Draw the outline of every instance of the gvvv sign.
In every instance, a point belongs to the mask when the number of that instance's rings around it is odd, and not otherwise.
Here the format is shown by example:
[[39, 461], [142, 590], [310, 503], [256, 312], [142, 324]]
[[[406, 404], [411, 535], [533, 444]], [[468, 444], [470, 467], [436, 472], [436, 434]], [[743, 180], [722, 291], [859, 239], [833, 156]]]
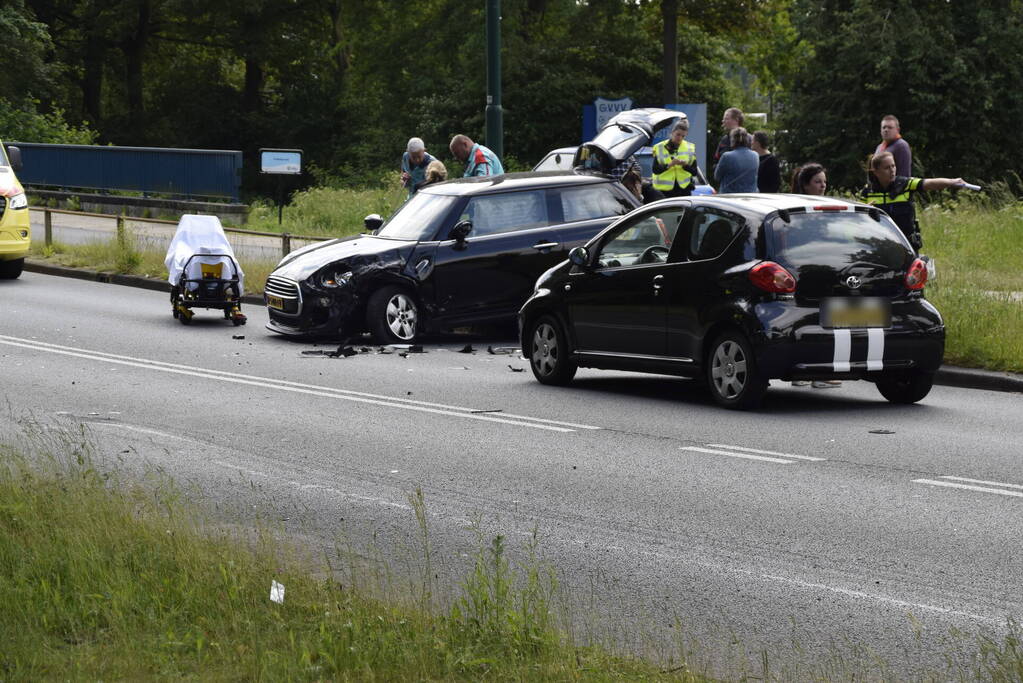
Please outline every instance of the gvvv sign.
[[629, 97], [613, 100], [598, 97], [594, 101], [594, 105], [596, 112], [596, 130], [599, 131], [605, 126], [610, 119], [621, 112], [629, 110], [633, 108], [633, 99]]

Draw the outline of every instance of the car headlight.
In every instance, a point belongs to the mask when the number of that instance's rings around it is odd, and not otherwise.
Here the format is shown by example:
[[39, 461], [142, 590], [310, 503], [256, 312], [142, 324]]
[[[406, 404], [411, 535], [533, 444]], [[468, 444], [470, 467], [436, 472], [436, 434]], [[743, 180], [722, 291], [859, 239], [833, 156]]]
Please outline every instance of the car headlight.
[[319, 285], [325, 288], [336, 288], [344, 286], [349, 282], [353, 275], [352, 271], [346, 270], [342, 268], [328, 269], [320, 274], [318, 279]]
[[8, 198], [8, 206], [12, 209], [22, 209], [27, 208], [28, 204], [26, 193], [19, 193]]

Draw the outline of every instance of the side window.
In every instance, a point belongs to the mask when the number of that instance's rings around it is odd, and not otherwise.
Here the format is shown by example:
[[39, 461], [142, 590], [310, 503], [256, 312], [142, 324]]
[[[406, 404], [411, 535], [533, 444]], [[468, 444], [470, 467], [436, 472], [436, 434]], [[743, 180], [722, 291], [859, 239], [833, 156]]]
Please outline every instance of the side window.
[[674, 207], [645, 214], [621, 226], [605, 239], [597, 255], [597, 267], [608, 268], [655, 263], [662, 263], [666, 261], [671, 245], [675, 238], [684, 212], [682, 208]]
[[695, 214], [690, 235], [689, 256], [691, 260], [704, 260], [714, 258], [721, 254], [744, 225], [744, 221], [736, 216], [708, 211], [700, 211]]
[[616, 196], [609, 182], [603, 184], [585, 187], [572, 188], [556, 191], [562, 207], [563, 217], [565, 223], [624, 215], [632, 208]]
[[470, 220], [473, 225], [471, 236], [477, 237], [542, 227], [549, 225], [544, 191], [524, 191], [475, 197], [470, 200], [461, 216], [462, 220]]

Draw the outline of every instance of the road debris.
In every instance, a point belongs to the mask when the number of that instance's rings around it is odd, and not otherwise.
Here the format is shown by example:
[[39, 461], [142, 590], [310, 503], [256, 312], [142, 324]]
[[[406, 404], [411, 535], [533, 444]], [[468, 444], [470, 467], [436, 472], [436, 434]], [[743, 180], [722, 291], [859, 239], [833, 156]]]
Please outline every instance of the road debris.
[[466, 344], [463, 348], [458, 351], [460, 353], [473, 353], [476, 351], [475, 350], [471, 344]]
[[285, 588], [282, 584], [278, 583], [276, 580], [272, 580], [270, 594], [270, 601], [280, 604], [283, 604], [284, 600]]
[[874, 434], [885, 434], [883, 435], [895, 434], [896, 432], [891, 430], [885, 429], [878, 429], [874, 430], [870, 430], [869, 433]]
[[509, 369], [513, 372], [524, 372], [524, 368], [517, 368], [510, 364], [508, 364]]
[[245, 335], [232, 335], [232, 339], [237, 340], [243, 340], [245, 339]]
[[480, 409], [476, 410], [470, 410], [471, 414], [479, 414], [494, 413], [498, 413], [503, 411], [503, 409]]

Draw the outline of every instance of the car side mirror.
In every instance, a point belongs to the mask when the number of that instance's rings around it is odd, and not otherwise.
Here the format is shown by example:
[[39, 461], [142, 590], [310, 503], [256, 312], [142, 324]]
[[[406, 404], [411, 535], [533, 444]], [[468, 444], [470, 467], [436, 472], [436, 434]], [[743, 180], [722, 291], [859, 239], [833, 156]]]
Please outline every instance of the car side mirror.
[[16, 173], [22, 169], [22, 162], [20, 148], [13, 146], [8, 146], [6, 149], [8, 158], [12, 168]]
[[373, 213], [364, 217], [364, 226], [368, 232], [375, 234], [377, 230], [379, 230], [383, 223], [382, 217], [378, 214]]
[[574, 248], [569, 251], [568, 256], [569, 261], [576, 266], [585, 267], [589, 261], [589, 255], [587, 249], [584, 247], [580, 246]]
[[448, 235], [448, 239], [455, 240], [460, 245], [465, 242], [466, 239], [472, 231], [472, 222], [469, 220], [462, 220], [452, 227]]

